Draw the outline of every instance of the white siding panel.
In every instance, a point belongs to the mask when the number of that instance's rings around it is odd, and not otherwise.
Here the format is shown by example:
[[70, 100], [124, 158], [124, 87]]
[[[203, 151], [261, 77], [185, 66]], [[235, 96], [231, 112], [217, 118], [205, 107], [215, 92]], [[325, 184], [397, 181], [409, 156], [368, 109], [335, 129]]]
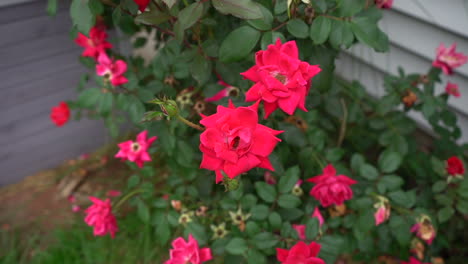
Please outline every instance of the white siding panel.
[[468, 2], [465, 0], [395, 0], [394, 2], [393, 9], [419, 19], [438, 26], [444, 29], [444, 30], [453, 32], [465, 37], [468, 37]]
[[[369, 94], [375, 97], [380, 97], [383, 93], [383, 81], [385, 73], [376, 69], [373, 65], [366, 64], [360, 60], [355, 58], [348, 54], [342, 54], [336, 64], [336, 72], [343, 78], [350, 81], [353, 80], [359, 80], [364, 86], [368, 88]], [[466, 115], [456, 112], [458, 120], [458, 124], [464, 132], [459, 142], [468, 142], [468, 119]], [[410, 112], [410, 116], [417, 122], [420, 127], [429, 132], [431, 132], [431, 127], [419, 113], [414, 112]]]
[[[436, 58], [436, 49], [440, 43], [444, 43], [447, 48], [449, 46], [453, 43], [457, 43], [457, 50], [468, 54], [468, 38], [458, 35], [452, 33], [443, 28], [438, 27], [404, 14], [390, 10], [386, 10], [381, 21], [381, 28], [389, 34], [390, 41], [394, 44], [404, 48], [413, 53], [425, 58], [431, 62]], [[454, 70], [458, 73], [468, 77], [468, 63]], [[465, 25], [465, 29], [468, 33], [468, 21]]]

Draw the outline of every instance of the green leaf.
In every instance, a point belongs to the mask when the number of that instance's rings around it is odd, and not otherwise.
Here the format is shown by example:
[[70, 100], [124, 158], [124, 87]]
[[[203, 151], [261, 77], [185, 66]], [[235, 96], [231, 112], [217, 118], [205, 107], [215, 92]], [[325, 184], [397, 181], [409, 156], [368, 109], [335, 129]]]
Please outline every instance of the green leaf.
[[143, 116], [145, 112], [145, 108], [142, 102], [136, 96], [132, 95], [125, 100], [126, 101], [124, 110], [128, 111], [131, 120], [135, 123], [141, 122], [140, 121]]
[[304, 211], [300, 209], [296, 208], [291, 208], [289, 209], [283, 208], [279, 210], [278, 211], [284, 221], [291, 221], [296, 220], [302, 216], [304, 215]]
[[308, 26], [303, 20], [299, 19], [291, 19], [287, 24], [287, 29], [290, 34], [298, 38], [307, 38], [309, 30], [309, 28]]
[[212, 65], [210, 61], [203, 56], [198, 54], [194, 59], [192, 63], [191, 64], [191, 68], [190, 70], [192, 75], [195, 80], [201, 85], [205, 84], [208, 80], [211, 74], [212, 70]]
[[344, 21], [334, 20], [332, 22], [332, 26], [329, 39], [333, 47], [338, 48], [345, 42], [343, 40], [345, 35], [343, 32], [345, 30], [344, 27]]
[[401, 164], [402, 160], [402, 156], [399, 153], [390, 151], [384, 151], [379, 157], [378, 164], [381, 171], [385, 173], [391, 173], [398, 169]]
[[177, 162], [181, 165], [187, 167], [188, 167], [192, 164], [193, 160], [194, 153], [193, 148], [184, 141], [182, 140], [177, 140], [177, 144], [178, 154], [176, 158]]
[[154, 9], [149, 12], [144, 12], [140, 14], [135, 17], [135, 22], [147, 25], [157, 25], [167, 21], [170, 17], [170, 15], [166, 13], [161, 12], [156, 9]]
[[177, 0], [162, 0], [168, 7], [170, 10], [177, 2]]
[[360, 168], [359, 172], [361, 176], [369, 180], [375, 180], [378, 178], [379, 174], [378, 170], [373, 166], [369, 164], [363, 164]]
[[255, 184], [255, 188], [259, 196], [265, 201], [271, 203], [275, 201], [276, 197], [276, 191], [274, 187], [264, 182], [256, 182]]
[[253, 239], [255, 246], [259, 249], [268, 249], [274, 247], [278, 242], [278, 241], [275, 236], [271, 233], [267, 232], [262, 232], [258, 234], [257, 233]]
[[354, 18], [351, 24], [351, 28], [356, 37], [359, 41], [364, 43], [375, 49], [376, 51], [383, 52], [388, 51], [389, 43], [388, 36], [384, 33], [378, 28], [376, 23], [369, 18], [365, 17]]
[[360, 167], [365, 164], [365, 157], [358, 153], [355, 153], [351, 158], [351, 166], [352, 170], [358, 172], [360, 171]]
[[408, 200], [409, 200], [405, 192], [401, 190], [398, 190], [390, 193], [388, 193], [388, 197], [395, 203], [398, 205], [406, 207], [408, 206]]
[[384, 187], [383, 189], [389, 190], [391, 191], [396, 189], [403, 185], [404, 181], [402, 178], [396, 175], [387, 175], [382, 177], [378, 184], [378, 186], [382, 185]]
[[445, 165], [443, 161], [434, 156], [432, 156], [431, 159], [431, 163], [433, 171], [437, 173], [438, 175], [443, 176], [445, 177], [446, 173]]
[[248, 252], [246, 257], [247, 261], [248, 264], [263, 264], [267, 263], [266, 260], [267, 262], [266, 258], [261, 252], [251, 248]]
[[88, 5], [88, 1], [86, 0], [73, 0], [70, 7], [70, 15], [72, 19], [73, 25], [76, 26], [79, 31], [86, 35], [88, 35], [89, 32], [92, 26], [94, 26], [95, 22], [95, 17], [92, 13]]
[[203, 13], [203, 4], [200, 2], [194, 2], [180, 11], [177, 17], [178, 18], [177, 22], [183, 30], [187, 29], [193, 26], [201, 17]]
[[251, 237], [252, 237], [260, 232], [261, 230], [257, 223], [253, 221], [248, 221], [246, 225], [246, 229], [245, 230], [248, 236]]
[[306, 223], [306, 235], [307, 239], [312, 240], [314, 240], [317, 236], [319, 232], [319, 222], [317, 218], [315, 217], [313, 218], [309, 218]]
[[411, 227], [410, 223], [404, 218], [400, 216], [396, 215], [392, 215], [389, 220], [389, 225], [392, 231], [391, 234], [396, 238], [400, 245], [405, 246], [409, 245], [412, 235], [409, 231]]
[[273, 229], [280, 229], [281, 227], [282, 222], [281, 217], [277, 212], [271, 212], [268, 218], [270, 224]]
[[278, 200], [278, 205], [283, 208], [294, 208], [298, 207], [301, 202], [301, 201], [297, 196], [290, 194], [281, 194]]
[[248, 248], [245, 240], [241, 238], [237, 237], [233, 238], [232, 238], [226, 246], [226, 251], [231, 254], [234, 255], [240, 255], [244, 254], [247, 250]]
[[143, 201], [139, 200], [137, 209], [138, 208], [137, 212], [140, 219], [145, 223], [149, 223], [150, 219], [150, 212], [148, 207]]
[[265, 33], [264, 33], [261, 39], [261, 49], [264, 50], [266, 49], [269, 44], [273, 44], [279, 37], [283, 43], [285, 42], [285, 38], [283, 34], [279, 32], [275, 31], [274, 32], [270, 31]]
[[332, 163], [335, 162], [339, 161], [343, 156], [345, 154], [345, 150], [341, 148], [331, 148], [326, 151], [325, 157], [328, 161]]
[[464, 215], [468, 215], [468, 202], [467, 200], [459, 199], [456, 205], [457, 210], [462, 214]]
[[451, 218], [454, 213], [454, 209], [451, 207], [445, 207], [438, 211], [438, 219], [440, 223], [441, 223], [445, 222]]
[[262, 18], [253, 20], [248, 20], [247, 22], [253, 27], [259, 30], [264, 30], [262, 31], [270, 30], [272, 27], [273, 20], [273, 16], [270, 11], [262, 5], [257, 5], [259, 6], [263, 16]]
[[157, 239], [156, 242], [157, 243], [160, 245], [165, 245], [169, 240], [171, 235], [171, 231], [169, 223], [165, 215], [162, 215], [161, 219], [156, 222], [156, 226], [155, 230]]
[[288, 168], [284, 173], [283, 176], [281, 176], [277, 185], [279, 193], [289, 193], [293, 189], [294, 185], [298, 182], [299, 178], [300, 171], [298, 166]]
[[204, 226], [198, 223], [194, 222], [189, 222], [191, 223], [188, 223], [186, 228], [185, 231], [188, 234], [192, 234], [197, 241], [202, 245], [206, 243], [208, 240], [207, 233]]
[[252, 219], [257, 220], [262, 220], [267, 218], [269, 212], [269, 208], [265, 205], [263, 204], [259, 204], [253, 207], [252, 207], [251, 211], [250, 211]]
[[58, 6], [58, 0], [48, 0], [47, 7], [47, 12], [49, 16], [55, 16], [57, 12]]
[[220, 13], [225, 14], [230, 14], [239, 18], [246, 19], [262, 19], [263, 15], [259, 5], [251, 0], [212, 0], [213, 5]]
[[433, 186], [432, 187], [433, 192], [437, 193], [441, 192], [446, 189], [447, 185], [445, 181], [442, 180], [440, 181], [435, 182]]
[[97, 109], [99, 113], [104, 114], [108, 113], [111, 111], [113, 103], [113, 95], [110, 93], [102, 93], [99, 98], [98, 103]]
[[363, 9], [366, 3], [366, 0], [340, 0], [336, 1], [338, 2], [340, 14], [342, 16], [348, 17], [352, 16], [356, 14]]
[[88, 5], [91, 11], [94, 15], [99, 15], [103, 13], [104, 12], [104, 8], [103, 3], [99, 0], [88, 0]]
[[242, 208], [246, 209], [247, 210], [253, 207], [257, 202], [257, 197], [255, 195], [249, 194], [247, 194], [242, 196], [241, 201]]
[[99, 98], [100, 98], [101, 92], [98, 88], [91, 88], [84, 90], [79, 96], [77, 100], [77, 104], [85, 108], [90, 108], [95, 106]]
[[249, 26], [242, 26], [231, 32], [228, 35], [223, 41], [219, 50], [219, 57], [222, 62], [231, 62], [238, 61], [242, 59], [248, 55], [253, 49], [256, 45], [261, 35], [261, 33]]
[[134, 174], [135, 175], [130, 176], [127, 181], [127, 188], [130, 189], [131, 189], [137, 186], [140, 182], [140, 177], [138, 175]]
[[315, 19], [314, 20], [310, 28], [310, 38], [313, 40], [315, 44], [323, 44], [328, 38], [330, 34], [332, 26], [332, 20], [328, 18], [323, 16], [320, 16]]

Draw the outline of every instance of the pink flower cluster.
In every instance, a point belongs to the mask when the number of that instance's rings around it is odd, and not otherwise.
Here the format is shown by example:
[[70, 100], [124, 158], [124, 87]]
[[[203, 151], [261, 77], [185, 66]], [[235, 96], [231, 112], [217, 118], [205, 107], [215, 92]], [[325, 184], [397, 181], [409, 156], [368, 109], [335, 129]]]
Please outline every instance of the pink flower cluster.
[[[433, 66], [441, 69], [447, 75], [452, 75], [454, 69], [463, 65], [468, 62], [468, 57], [462, 53], [456, 53], [456, 43], [454, 43], [447, 49], [442, 42], [436, 50], [436, 57], [432, 64]], [[445, 92], [450, 95], [457, 97], [461, 96], [458, 85], [454, 83], [448, 82], [445, 88]]]
[[181, 236], [173, 241], [172, 244], [173, 249], [170, 250], [170, 259], [163, 263], [165, 264], [200, 264], [204, 262], [208, 261], [212, 259], [212, 254], [210, 248], [199, 248], [198, 241], [190, 234], [187, 242]]
[[90, 226], [94, 226], [94, 236], [105, 236], [108, 232], [111, 236], [113, 238], [118, 230], [117, 223], [116, 219], [112, 212], [112, 206], [109, 198], [104, 201], [94, 197], [88, 197], [94, 203], [90, 207], [85, 210], [86, 216], [84, 220]]

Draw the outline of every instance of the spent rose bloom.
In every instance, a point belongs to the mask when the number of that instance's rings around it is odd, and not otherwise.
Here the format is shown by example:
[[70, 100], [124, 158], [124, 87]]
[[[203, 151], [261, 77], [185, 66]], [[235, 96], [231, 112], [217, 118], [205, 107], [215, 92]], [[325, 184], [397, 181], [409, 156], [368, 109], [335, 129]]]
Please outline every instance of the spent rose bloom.
[[119, 60], [113, 61], [104, 53], [100, 53], [98, 57], [98, 63], [96, 66], [96, 72], [98, 76], [103, 76], [110, 81], [112, 85], [116, 86], [124, 84], [128, 82], [128, 79], [123, 75], [127, 69], [127, 65], [124, 60]]
[[138, 6], [140, 11], [143, 12], [144, 12], [150, 1], [151, 0], [134, 0], [134, 1]]
[[436, 232], [432, 224], [429, 220], [421, 220], [421, 221], [412, 226], [411, 230], [409, 230], [413, 233], [416, 233], [416, 236], [425, 241], [428, 245], [432, 244], [432, 242], [436, 236]]
[[299, 59], [297, 46], [295, 41], [289, 41], [283, 44], [279, 38], [278, 38], [275, 44], [269, 45], [267, 49], [256, 52], [256, 65], [241, 74], [245, 79], [248, 79], [256, 83], [246, 92], [246, 101], [251, 102], [259, 100], [263, 101], [265, 112], [265, 119], [278, 107], [291, 116], [297, 108], [306, 111], [305, 104], [305, 100], [311, 85], [311, 79], [322, 70], [316, 65], [312, 65]]
[[105, 194], [109, 197], [117, 197], [121, 195], [122, 194], [121, 191], [117, 190], [110, 190]]
[[458, 157], [454, 156], [453, 156], [446, 160], [446, 170], [448, 174], [453, 176], [458, 175], [463, 175], [465, 172], [464, 164], [463, 163]]
[[222, 80], [219, 80], [218, 83], [219, 84], [225, 87], [213, 96], [204, 100], [207, 102], [213, 102], [221, 100], [223, 98], [230, 96], [237, 96], [239, 93], [239, 89], [236, 87], [232, 86], [228, 84]]
[[304, 241], [300, 241], [289, 250], [278, 248], [276, 248], [277, 254], [277, 259], [283, 264], [296, 264], [300, 263], [309, 264], [325, 264], [324, 260], [317, 257], [319, 253], [321, 246], [315, 242], [311, 242], [308, 246]]
[[223, 176], [222, 171], [231, 179], [253, 168], [257, 167], [274, 170], [270, 162], [268, 157], [278, 142], [281, 140], [275, 136], [283, 132], [271, 129], [258, 123], [258, 115], [257, 113], [259, 101], [250, 107], [240, 107], [236, 108], [230, 100], [228, 107], [218, 106], [215, 114], [208, 116], [202, 116], [200, 123], [207, 128], [200, 136], [200, 149], [203, 154], [203, 158], [200, 167], [206, 169], [215, 171], [217, 183], [223, 180]]
[[305, 240], [306, 238], [305, 229], [306, 231], [306, 225], [298, 225], [294, 224], [293, 223], [292, 228], [296, 230], [297, 233], [300, 240]]
[[448, 82], [445, 88], [445, 92], [450, 95], [457, 97], [460, 97], [461, 95], [458, 85], [454, 83]]
[[393, 4], [393, 0], [375, 0], [375, 3], [378, 8], [387, 9], [391, 8]]
[[318, 208], [319, 207], [315, 207], [315, 208], [311, 217], [316, 217], [318, 219], [320, 227], [321, 226], [322, 226], [324, 222], [325, 222], [323, 217]]
[[210, 248], [199, 248], [198, 242], [190, 233], [187, 242], [181, 236], [173, 241], [172, 244], [173, 249], [170, 250], [170, 259], [163, 263], [165, 264], [199, 264], [208, 261], [212, 259], [212, 254]]
[[336, 175], [336, 171], [332, 164], [328, 164], [323, 170], [323, 174], [308, 179], [307, 181], [317, 184], [310, 190], [310, 195], [319, 200], [323, 207], [327, 207], [333, 204], [337, 205], [341, 205], [344, 201], [352, 198], [353, 194], [352, 190], [349, 186], [357, 183], [356, 181], [344, 175]]
[[80, 32], [75, 40], [75, 43], [84, 48], [82, 56], [87, 57], [91, 57], [97, 60], [100, 53], [105, 53], [106, 49], [112, 49], [112, 44], [107, 41], [107, 34], [103, 27], [95, 26], [91, 28], [89, 33], [89, 37], [81, 33]]
[[87, 224], [94, 227], [94, 236], [103, 236], [109, 233], [113, 239], [115, 234], [118, 230], [116, 219], [112, 212], [112, 206], [109, 198], [104, 201], [94, 197], [88, 197], [94, 203], [85, 210], [86, 217], [84, 219]]
[[264, 175], [264, 179], [267, 184], [271, 185], [275, 185], [277, 182], [276, 178], [274, 177], [270, 171], [265, 171]]
[[151, 157], [148, 153], [148, 150], [152, 144], [157, 138], [156, 136], [152, 137], [148, 139], [147, 138], [148, 131], [146, 130], [137, 135], [136, 141], [129, 140], [118, 144], [119, 148], [120, 148], [119, 152], [114, 156], [117, 158], [121, 158], [123, 161], [128, 160], [136, 163], [138, 167], [142, 168], [145, 161], [146, 162], [151, 161]]
[[453, 73], [453, 69], [461, 66], [468, 61], [468, 57], [461, 53], [456, 53], [456, 43], [454, 43], [447, 49], [442, 42], [436, 50], [436, 58], [432, 65], [435, 67], [441, 68], [443, 72], [447, 75], [451, 75]]
[[402, 261], [401, 260], [401, 264], [431, 264], [429, 263], [424, 263], [413, 257], [410, 257], [410, 260], [408, 262]]
[[70, 110], [67, 103], [63, 102], [60, 102], [58, 106], [56, 106], [52, 107], [50, 115], [51, 120], [54, 122], [57, 127], [63, 126], [69, 120], [70, 116]]

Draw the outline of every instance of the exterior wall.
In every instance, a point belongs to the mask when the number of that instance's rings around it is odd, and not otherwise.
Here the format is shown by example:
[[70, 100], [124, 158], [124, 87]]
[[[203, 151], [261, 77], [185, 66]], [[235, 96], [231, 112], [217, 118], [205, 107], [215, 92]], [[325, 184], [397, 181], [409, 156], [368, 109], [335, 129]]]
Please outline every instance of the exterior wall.
[[51, 107], [62, 101], [76, 98], [75, 89], [80, 77], [85, 70], [78, 62], [78, 58], [81, 52], [81, 48], [76, 46], [69, 36], [71, 25], [67, 6], [62, 1], [60, 10], [55, 17], [49, 17], [45, 11], [47, 1], [30, 1], [23, 3], [0, 7], [0, 87], [0, 159], [0, 186], [16, 182], [29, 175], [39, 170], [55, 167], [65, 160], [93, 150], [105, 143], [107, 133], [101, 121], [91, 121], [84, 119], [79, 122], [70, 121], [63, 127], [57, 128], [50, 120], [49, 116]]
[[[435, 55], [435, 50], [440, 43], [444, 42], [446, 46], [456, 42], [458, 51], [468, 54], [468, 1], [460, 0], [441, 1], [437, 0], [427, 0], [423, 1], [413, 0], [395, 0], [392, 10], [383, 10], [384, 14], [381, 24], [382, 29], [388, 33], [391, 42], [390, 53], [377, 53], [362, 45], [354, 47], [342, 54], [337, 63], [337, 73], [346, 79], [360, 81], [367, 87], [370, 94], [380, 96], [384, 93], [383, 84], [383, 76], [388, 73], [397, 74], [397, 66], [402, 66], [406, 72], [425, 72], [430, 68]], [[449, 98], [449, 104], [458, 116], [458, 121], [463, 131], [461, 142], [468, 142], [468, 64], [456, 69], [454, 75], [447, 78], [444, 74], [442, 84], [437, 87], [437, 92], [443, 92], [447, 79], [458, 84], [463, 95], [459, 98]], [[428, 124], [422, 120], [422, 116], [415, 113], [410, 113], [423, 127], [428, 128]]]

